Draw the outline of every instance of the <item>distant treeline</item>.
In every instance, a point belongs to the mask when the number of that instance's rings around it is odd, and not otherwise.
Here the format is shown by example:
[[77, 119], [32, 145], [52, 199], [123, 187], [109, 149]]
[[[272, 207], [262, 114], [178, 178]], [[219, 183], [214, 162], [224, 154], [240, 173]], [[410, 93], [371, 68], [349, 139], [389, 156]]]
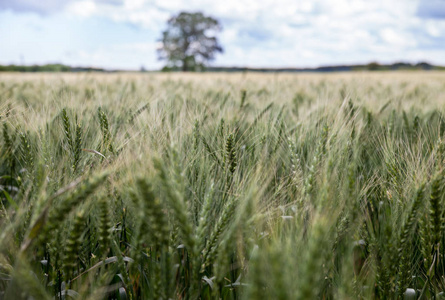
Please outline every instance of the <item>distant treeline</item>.
[[336, 72], [359, 71], [380, 71], [403, 70], [445, 70], [445, 67], [432, 65], [428, 63], [423, 62], [418, 64], [402, 63], [397, 63], [386, 65], [375, 63], [371, 63], [364, 65], [350, 65], [328, 66], [324, 66], [316, 68], [252, 68], [230, 67], [209, 67], [205, 70], [213, 72], [282, 72]]
[[17, 65], [5, 65], [7, 66], [0, 65], [0, 72], [94, 72], [104, 72], [105, 70], [100, 68], [82, 67], [73, 67], [61, 64], [47, 64], [45, 65], [33, 65], [29, 66]]
[[[364, 65], [350, 65], [324, 66], [316, 68], [258, 68], [236, 67], [212, 67], [200, 68], [199, 71], [216, 72], [298, 72], [337, 72], [360, 71], [380, 71], [403, 70], [445, 70], [445, 66], [437, 66], [424, 62], [413, 64], [400, 62], [392, 64], [379, 64], [374, 62]], [[83, 67], [73, 67], [61, 64], [48, 64], [44, 65], [34, 65], [30, 66], [16, 65], [8, 65], [6, 66], [0, 65], [0, 72], [106, 72], [125, 71], [123, 70], [106, 70], [101, 68]], [[183, 70], [179, 67], [164, 67], [159, 71], [166, 72], [174, 72]], [[146, 72], [144, 68], [141, 68], [140, 72]]]

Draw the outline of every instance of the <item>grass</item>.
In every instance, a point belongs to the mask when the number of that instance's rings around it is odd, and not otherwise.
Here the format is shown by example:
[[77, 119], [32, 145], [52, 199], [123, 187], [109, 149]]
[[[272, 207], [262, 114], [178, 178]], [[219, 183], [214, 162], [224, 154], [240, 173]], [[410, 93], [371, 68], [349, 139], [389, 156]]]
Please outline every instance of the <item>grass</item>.
[[438, 72], [393, 72], [389, 73], [285, 74], [9, 74], [0, 74], [0, 299], [299, 299], [351, 299], [426, 298], [440, 297], [445, 291], [444, 231], [445, 95], [445, 74]]

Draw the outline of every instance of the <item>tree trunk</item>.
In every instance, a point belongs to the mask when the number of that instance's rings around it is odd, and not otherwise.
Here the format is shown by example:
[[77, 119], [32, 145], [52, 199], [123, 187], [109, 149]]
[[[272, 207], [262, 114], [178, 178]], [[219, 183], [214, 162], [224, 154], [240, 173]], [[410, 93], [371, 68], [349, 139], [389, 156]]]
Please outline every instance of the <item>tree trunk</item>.
[[187, 59], [186, 57], [185, 59], [183, 59], [182, 71], [185, 72], [189, 71], [188, 70]]

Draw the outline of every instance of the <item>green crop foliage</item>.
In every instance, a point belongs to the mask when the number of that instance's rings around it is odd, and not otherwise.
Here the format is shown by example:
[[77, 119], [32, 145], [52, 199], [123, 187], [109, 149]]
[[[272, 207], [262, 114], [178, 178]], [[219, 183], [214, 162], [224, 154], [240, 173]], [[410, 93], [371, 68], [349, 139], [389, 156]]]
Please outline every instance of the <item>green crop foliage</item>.
[[385, 299], [438, 298], [445, 293], [445, 198], [444, 132], [445, 73], [409, 72], [318, 74], [118, 74], [0, 74], [0, 131], [0, 299]]

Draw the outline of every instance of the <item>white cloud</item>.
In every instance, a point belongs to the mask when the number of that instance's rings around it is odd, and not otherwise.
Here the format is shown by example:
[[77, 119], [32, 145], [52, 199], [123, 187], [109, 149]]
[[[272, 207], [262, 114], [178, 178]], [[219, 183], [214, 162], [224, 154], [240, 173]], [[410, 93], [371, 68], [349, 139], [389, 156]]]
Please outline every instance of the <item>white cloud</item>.
[[142, 65], [154, 69], [160, 68], [163, 64], [162, 62], [156, 61], [156, 49], [158, 44], [154, 42], [148, 42], [146, 43], [138, 43], [116, 44], [105, 47], [100, 47], [92, 51], [82, 50], [64, 54], [66, 61], [71, 65], [78, 65], [83, 66], [90, 65], [96, 67], [105, 67], [111, 69], [127, 69], [138, 70]]
[[95, 14], [97, 9], [96, 5], [94, 1], [77, 1], [69, 4], [67, 9], [74, 14], [77, 15], [84, 17], [89, 17]]
[[385, 42], [389, 45], [399, 47], [415, 46], [416, 45], [415, 41], [411, 37], [404, 33], [402, 34], [391, 28], [387, 27], [380, 30], [380, 35]]

